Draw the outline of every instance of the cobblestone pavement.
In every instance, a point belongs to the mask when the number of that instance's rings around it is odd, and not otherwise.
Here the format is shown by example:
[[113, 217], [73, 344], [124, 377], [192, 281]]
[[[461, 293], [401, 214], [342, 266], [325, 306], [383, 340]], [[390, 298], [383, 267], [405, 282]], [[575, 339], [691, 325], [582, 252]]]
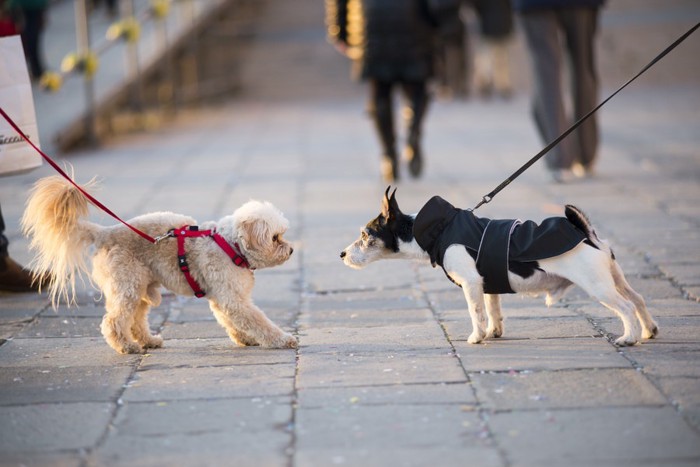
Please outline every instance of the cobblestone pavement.
[[[620, 350], [610, 340], [622, 330], [618, 319], [575, 289], [561, 303], [547, 309], [541, 298], [504, 296], [505, 337], [478, 345], [468, 345], [469, 322], [462, 293], [428, 264], [380, 262], [358, 272], [344, 267], [337, 255], [377, 213], [385, 186], [379, 179], [376, 141], [363, 111], [365, 88], [348, 80], [348, 64], [324, 42], [320, 2], [270, 0], [241, 73], [249, 84], [242, 98], [179, 115], [170, 126], [118, 138], [97, 149], [66, 155], [81, 183], [98, 174], [104, 183], [97, 197], [124, 218], [162, 209], [189, 214], [202, 221], [221, 217], [252, 197], [270, 200], [290, 218], [295, 254], [284, 266], [256, 272], [255, 300], [271, 319], [300, 337], [299, 351], [235, 347], [215, 321], [205, 300], [168, 296], [150, 315], [151, 326], [161, 331], [166, 346], [143, 355], [116, 355], [98, 333], [104, 303], [88, 286], [80, 292], [79, 307], [51, 309], [45, 295], [0, 295], [0, 465], [180, 465], [327, 466], [331, 465], [620, 466], [630, 465], [691, 466], [700, 464], [700, 116], [700, 35], [695, 35], [602, 110], [600, 162], [596, 178], [565, 185], [553, 185], [539, 163], [478, 212], [483, 216], [539, 219], [561, 213], [564, 202], [581, 207], [612, 246], [633, 287], [644, 296], [662, 331], [658, 339]], [[397, 196], [405, 212], [416, 212], [431, 195], [439, 194], [461, 206], [472, 205], [541, 148], [529, 116], [527, 61], [519, 36], [513, 51], [518, 93], [510, 100], [435, 101], [425, 128], [426, 173], [422, 179], [399, 182]], [[602, 17], [600, 59], [604, 94], [612, 90], [700, 18], [697, 2], [611, 0]], [[31, 183], [52, 171], [45, 167], [27, 175], [1, 179], [0, 192], [14, 259], [27, 263], [31, 258], [17, 225]], [[111, 225], [109, 217], [93, 210], [93, 220]]]

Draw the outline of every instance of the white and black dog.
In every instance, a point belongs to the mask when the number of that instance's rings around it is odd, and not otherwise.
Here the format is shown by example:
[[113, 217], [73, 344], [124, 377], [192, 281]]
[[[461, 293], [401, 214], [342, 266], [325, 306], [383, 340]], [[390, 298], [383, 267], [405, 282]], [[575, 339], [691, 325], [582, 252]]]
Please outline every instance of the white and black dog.
[[565, 217], [547, 218], [539, 226], [532, 221], [496, 220], [475, 217], [471, 211], [458, 209], [439, 197], [434, 197], [415, 215], [407, 215], [401, 212], [395, 197], [396, 189], [390, 196], [388, 187], [384, 197], [381, 213], [364, 227], [359, 238], [341, 252], [340, 256], [347, 266], [359, 269], [375, 261], [385, 259], [417, 259], [430, 260], [434, 266], [440, 265], [449, 279], [463, 289], [474, 329], [467, 342], [475, 344], [488, 337], [501, 337], [503, 330], [499, 293], [546, 293], [546, 305], [551, 305], [575, 284], [619, 316], [624, 326], [624, 334], [614, 342], [619, 346], [635, 345], [658, 334], [658, 326], [648, 311], [643, 299], [628, 283], [609, 246], [597, 236], [588, 218], [574, 206], [566, 205]]

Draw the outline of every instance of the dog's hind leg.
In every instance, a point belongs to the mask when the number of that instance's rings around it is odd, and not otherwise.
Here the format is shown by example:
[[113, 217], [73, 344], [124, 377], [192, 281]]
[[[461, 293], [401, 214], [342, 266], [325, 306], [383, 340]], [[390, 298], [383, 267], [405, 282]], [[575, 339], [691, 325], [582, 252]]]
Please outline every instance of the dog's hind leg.
[[163, 340], [161, 336], [151, 334], [148, 319], [148, 313], [151, 306], [158, 306], [161, 301], [161, 296], [157, 285], [151, 284], [148, 288], [145, 296], [137, 306], [134, 315], [134, 321], [131, 330], [135, 339], [144, 349], [153, 348], [162, 348]]
[[138, 305], [138, 299], [134, 300], [124, 300], [124, 297], [112, 297], [109, 292], [105, 291], [106, 305], [106, 312], [101, 324], [101, 331], [106, 341], [113, 349], [122, 354], [143, 353], [142, 347], [132, 339], [132, 329], [134, 322], [134, 311]]
[[647, 309], [645, 302], [642, 296], [633, 289], [627, 281], [621, 268], [615, 261], [611, 261], [611, 273], [615, 282], [615, 285], [619, 293], [629, 300], [634, 304], [636, 314], [642, 326], [642, 337], [646, 339], [651, 339], [657, 337], [659, 330], [658, 325]]
[[639, 321], [635, 315], [635, 304], [624, 296], [616, 289], [614, 280], [611, 274], [600, 274], [595, 280], [593, 274], [583, 275], [575, 283], [578, 285], [592, 297], [599, 301], [602, 305], [616, 313], [623, 323], [624, 330], [624, 334], [615, 341], [615, 344], [619, 346], [629, 346], [638, 344], [641, 340], [641, 336], [642, 330]]
[[491, 337], [498, 338], [502, 336], [503, 332], [503, 320], [501, 312], [501, 306], [500, 295], [496, 294], [485, 294], [485, 306], [488, 317], [488, 325], [486, 333], [486, 337]]

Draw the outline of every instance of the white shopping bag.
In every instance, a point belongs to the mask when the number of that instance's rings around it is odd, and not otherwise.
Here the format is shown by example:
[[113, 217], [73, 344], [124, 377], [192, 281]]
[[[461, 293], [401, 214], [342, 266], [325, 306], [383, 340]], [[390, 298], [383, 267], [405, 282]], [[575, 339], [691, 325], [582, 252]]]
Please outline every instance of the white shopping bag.
[[[35, 145], [39, 146], [39, 136], [34, 107], [32, 91], [20, 36], [0, 37], [0, 106], [15, 122]], [[0, 114], [0, 177], [25, 172], [41, 166], [43, 157], [25, 141]]]

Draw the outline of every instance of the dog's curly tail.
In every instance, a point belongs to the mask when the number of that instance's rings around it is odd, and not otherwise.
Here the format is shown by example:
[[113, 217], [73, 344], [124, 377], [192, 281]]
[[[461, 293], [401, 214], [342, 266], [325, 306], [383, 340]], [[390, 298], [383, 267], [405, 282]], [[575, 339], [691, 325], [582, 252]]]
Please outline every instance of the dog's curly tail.
[[[75, 302], [75, 288], [76, 278], [89, 277], [89, 270], [87, 265], [88, 247], [92, 244], [100, 227], [81, 219], [88, 215], [88, 201], [78, 189], [59, 176], [50, 176], [37, 181], [30, 194], [21, 223], [24, 234], [30, 237], [30, 249], [35, 252], [35, 257], [30, 265], [36, 282], [40, 284], [47, 283], [51, 300], [54, 307], [62, 300], [70, 304]], [[93, 180], [85, 186], [95, 185]]]
[[609, 253], [610, 257], [614, 260], [614, 255], [608, 244], [603, 240], [599, 238], [592, 224], [586, 215], [578, 208], [572, 205], [565, 205], [565, 215], [567, 219], [579, 229], [585, 233], [590, 244], [596, 248]]

